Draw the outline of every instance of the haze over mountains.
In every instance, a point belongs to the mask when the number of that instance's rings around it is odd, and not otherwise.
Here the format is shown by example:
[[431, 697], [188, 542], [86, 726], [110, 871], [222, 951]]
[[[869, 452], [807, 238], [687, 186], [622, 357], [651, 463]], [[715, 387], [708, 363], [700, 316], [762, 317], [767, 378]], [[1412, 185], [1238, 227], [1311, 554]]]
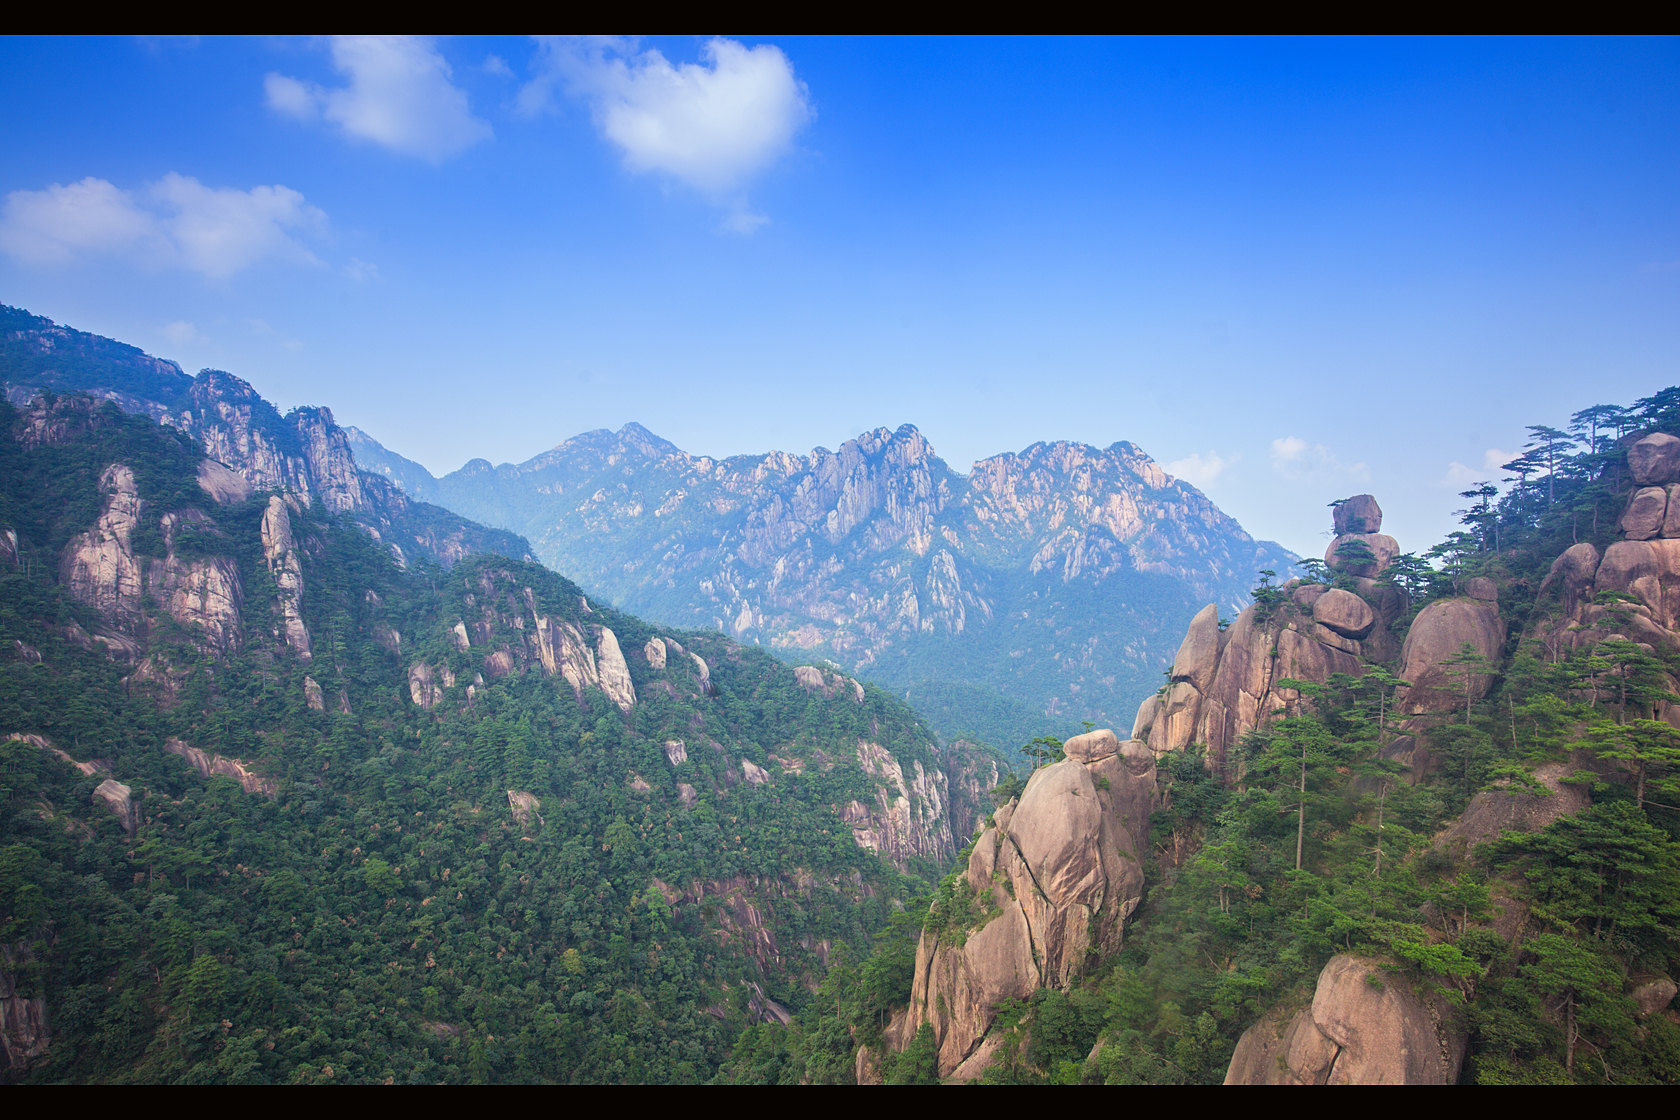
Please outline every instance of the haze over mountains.
[[913, 425], [869, 431], [833, 450], [715, 458], [691, 455], [637, 424], [578, 435], [523, 463], [495, 466], [479, 458], [440, 479], [355, 428], [347, 432], [358, 462], [422, 500], [527, 537], [540, 559], [625, 608], [679, 626], [714, 627], [797, 660], [830, 659], [908, 697], [947, 737], [972, 734], [1007, 748], [1046, 731], [1067, 732], [1083, 720], [1120, 726], [1159, 684], [1188, 619], [1211, 600], [1235, 616], [1263, 568], [1285, 572], [1297, 558], [1275, 543], [1256, 541], [1194, 487], [1169, 475], [1135, 444], [1041, 443], [979, 461], [966, 476], [952, 469]]

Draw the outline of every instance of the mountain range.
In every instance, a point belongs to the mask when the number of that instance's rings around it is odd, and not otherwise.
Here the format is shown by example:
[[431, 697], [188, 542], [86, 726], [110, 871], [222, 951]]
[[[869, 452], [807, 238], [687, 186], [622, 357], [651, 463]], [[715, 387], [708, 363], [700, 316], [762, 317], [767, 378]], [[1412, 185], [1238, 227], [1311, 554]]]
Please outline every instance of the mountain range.
[[914, 425], [866, 432], [837, 449], [713, 458], [691, 455], [635, 423], [579, 435], [523, 463], [494, 466], [480, 458], [439, 479], [356, 428], [346, 432], [357, 462], [418, 499], [526, 537], [543, 562], [624, 608], [676, 626], [714, 628], [797, 661], [827, 660], [907, 697], [947, 739], [968, 736], [1009, 748], [1040, 734], [1076, 730], [1080, 720], [1118, 725], [1159, 685], [1187, 620], [1211, 600], [1235, 617], [1264, 568], [1288, 574], [1297, 558], [1276, 544], [1255, 540], [1193, 486], [1168, 474], [1136, 445], [1051, 442], [981, 460], [965, 475], [948, 466]]

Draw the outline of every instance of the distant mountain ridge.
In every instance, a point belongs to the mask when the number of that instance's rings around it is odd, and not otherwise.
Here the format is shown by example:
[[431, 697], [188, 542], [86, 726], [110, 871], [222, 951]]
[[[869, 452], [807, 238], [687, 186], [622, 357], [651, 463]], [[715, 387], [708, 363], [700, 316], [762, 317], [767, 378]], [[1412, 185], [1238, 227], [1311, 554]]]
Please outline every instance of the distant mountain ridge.
[[347, 514], [405, 563], [416, 558], [450, 564], [475, 551], [534, 560], [529, 544], [510, 533], [474, 524], [444, 509], [415, 500], [400, 486], [359, 470], [345, 431], [337, 426], [329, 408], [299, 407], [283, 415], [242, 379], [220, 370], [205, 370], [190, 378], [174, 362], [149, 356], [136, 347], [68, 327], [17, 308], [0, 306], [0, 383], [9, 402], [24, 408], [38, 393], [85, 393], [193, 436], [208, 456], [231, 471], [227, 484], [293, 492], [308, 500], [319, 499], [330, 514]]
[[713, 458], [690, 455], [638, 424], [580, 434], [523, 463], [495, 466], [478, 458], [440, 480], [358, 431], [351, 442], [358, 460], [414, 495], [526, 536], [544, 562], [629, 610], [681, 626], [711, 627], [799, 658], [828, 658], [912, 699], [946, 736], [977, 735], [1007, 747], [1046, 731], [1070, 732], [1081, 719], [1118, 726], [1159, 683], [1187, 620], [1210, 601], [1236, 614], [1263, 568], [1286, 572], [1297, 558], [1273, 542], [1257, 542], [1193, 486], [1171, 477], [1135, 444], [1042, 443], [980, 461], [967, 476], [949, 468], [914, 425], [869, 431], [833, 450]]

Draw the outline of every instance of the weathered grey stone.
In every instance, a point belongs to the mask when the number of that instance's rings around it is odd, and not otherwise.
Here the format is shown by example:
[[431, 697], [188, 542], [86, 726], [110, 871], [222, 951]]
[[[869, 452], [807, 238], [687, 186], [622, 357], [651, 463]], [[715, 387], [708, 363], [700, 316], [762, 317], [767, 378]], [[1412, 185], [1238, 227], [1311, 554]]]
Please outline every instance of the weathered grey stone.
[[1673, 1000], [1680, 988], [1672, 978], [1661, 976], [1636, 986], [1631, 994], [1636, 1006], [1636, 1016], [1641, 1019], [1647, 1018], [1666, 1008]]
[[1353, 533], [1380, 533], [1382, 521], [1382, 511], [1375, 498], [1368, 494], [1360, 494], [1347, 499], [1334, 507], [1333, 516], [1334, 529], [1337, 535]]
[[1318, 623], [1347, 638], [1362, 639], [1370, 633], [1376, 622], [1376, 615], [1369, 605], [1358, 596], [1346, 590], [1331, 589], [1318, 596], [1312, 606], [1313, 617]]
[[132, 838], [136, 833], [139, 821], [138, 809], [131, 800], [132, 789], [127, 785], [108, 778], [100, 782], [92, 794], [92, 801], [103, 802], [118, 819], [127, 835]]
[[1628, 450], [1628, 464], [1633, 480], [1638, 484], [1657, 485], [1680, 481], [1680, 439], [1668, 433], [1652, 433], [1635, 442]]

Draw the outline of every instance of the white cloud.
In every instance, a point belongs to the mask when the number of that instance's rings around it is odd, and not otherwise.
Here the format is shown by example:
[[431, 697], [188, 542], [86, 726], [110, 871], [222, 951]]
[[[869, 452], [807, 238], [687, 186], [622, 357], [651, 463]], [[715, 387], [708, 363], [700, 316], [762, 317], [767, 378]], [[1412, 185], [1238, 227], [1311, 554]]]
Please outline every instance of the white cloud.
[[161, 250], [154, 216], [141, 208], [131, 194], [104, 180], [90, 177], [69, 185], [55, 184], [41, 191], [15, 191], [8, 194], [0, 217], [0, 249], [21, 262], [33, 264], [59, 264], [87, 251]]
[[1473, 468], [1455, 460], [1450, 463], [1440, 483], [1442, 487], [1458, 490], [1486, 481], [1499, 482], [1506, 476], [1502, 465], [1516, 459], [1520, 453], [1491, 448], [1484, 451], [1480, 468]]
[[334, 67], [349, 79], [346, 86], [331, 89], [276, 73], [267, 74], [264, 85], [267, 105], [279, 114], [307, 122], [321, 117], [355, 139], [370, 141], [400, 153], [439, 163], [492, 136], [491, 125], [472, 114], [466, 92], [453, 84], [450, 65], [427, 40], [408, 36], [341, 36], [329, 41]]
[[1214, 482], [1235, 459], [1229, 460], [1210, 450], [1206, 455], [1198, 452], [1165, 464], [1167, 472], [1199, 488], [1204, 488]]
[[327, 216], [296, 191], [278, 184], [245, 190], [207, 187], [190, 177], [172, 173], [135, 193], [93, 177], [68, 185], [55, 184], [39, 191], [11, 191], [0, 210], [0, 251], [29, 264], [58, 264], [89, 255], [115, 255], [154, 267], [181, 267], [221, 280], [267, 259], [298, 264], [321, 263], [297, 236], [324, 233]]
[[167, 324], [159, 329], [159, 333], [174, 346], [181, 347], [204, 344], [209, 340], [192, 322], [178, 320]]
[[1271, 444], [1270, 456], [1274, 471], [1291, 481], [1344, 479], [1362, 481], [1369, 480], [1369, 468], [1364, 461], [1345, 463], [1323, 444], [1310, 443], [1299, 437], [1290, 435], [1274, 439]]
[[725, 225], [736, 232], [750, 232], [767, 220], [751, 212], [741, 195], [748, 183], [792, 150], [794, 138], [813, 116], [807, 86], [797, 78], [786, 55], [774, 45], [747, 46], [732, 40], [714, 37], [701, 47], [702, 62], [673, 65], [657, 49], [638, 50], [630, 39], [540, 39], [537, 77], [522, 89], [518, 104], [528, 114], [551, 107], [556, 85], [589, 104], [601, 133], [619, 149], [630, 171], [664, 174], [694, 188], [714, 203], [731, 208]]
[[376, 264], [352, 257], [342, 270], [350, 278], [360, 283], [366, 283], [379, 279], [379, 270]]

